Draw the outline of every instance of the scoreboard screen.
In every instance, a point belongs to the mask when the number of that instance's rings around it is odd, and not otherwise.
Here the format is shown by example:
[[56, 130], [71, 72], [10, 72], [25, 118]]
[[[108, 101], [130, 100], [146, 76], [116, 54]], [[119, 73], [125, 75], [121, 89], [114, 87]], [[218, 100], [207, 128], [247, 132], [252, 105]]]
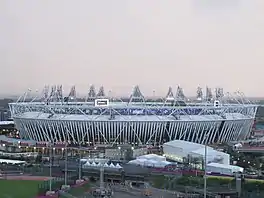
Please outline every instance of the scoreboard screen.
[[95, 102], [95, 104], [93, 105], [97, 106], [101, 106], [106, 107], [104, 106], [109, 106], [109, 99], [96, 99]]

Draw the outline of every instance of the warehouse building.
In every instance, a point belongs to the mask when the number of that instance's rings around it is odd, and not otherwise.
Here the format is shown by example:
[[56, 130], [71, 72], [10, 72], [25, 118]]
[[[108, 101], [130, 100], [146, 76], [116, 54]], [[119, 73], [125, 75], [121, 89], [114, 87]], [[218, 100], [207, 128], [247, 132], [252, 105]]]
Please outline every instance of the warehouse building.
[[[176, 140], [165, 143], [163, 146], [163, 150], [164, 156], [168, 159], [179, 162], [184, 162], [188, 161], [190, 163], [195, 163], [199, 162], [201, 163], [204, 161], [205, 157], [205, 147], [204, 145], [186, 141], [180, 140]], [[211, 147], [207, 146], [207, 164], [210, 163], [216, 163], [229, 165], [230, 163], [230, 155], [226, 153], [218, 151]]]

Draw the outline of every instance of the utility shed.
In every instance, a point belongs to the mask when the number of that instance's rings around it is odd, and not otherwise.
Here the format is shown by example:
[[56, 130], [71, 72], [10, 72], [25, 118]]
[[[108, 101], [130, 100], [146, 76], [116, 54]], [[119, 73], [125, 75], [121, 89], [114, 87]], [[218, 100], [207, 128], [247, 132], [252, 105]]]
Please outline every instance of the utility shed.
[[231, 176], [235, 174], [233, 173], [237, 173], [239, 172], [243, 173], [244, 169], [244, 168], [238, 166], [230, 165], [215, 163], [211, 163], [207, 164], [207, 172], [216, 173], [222, 174], [223, 175], [227, 175]]

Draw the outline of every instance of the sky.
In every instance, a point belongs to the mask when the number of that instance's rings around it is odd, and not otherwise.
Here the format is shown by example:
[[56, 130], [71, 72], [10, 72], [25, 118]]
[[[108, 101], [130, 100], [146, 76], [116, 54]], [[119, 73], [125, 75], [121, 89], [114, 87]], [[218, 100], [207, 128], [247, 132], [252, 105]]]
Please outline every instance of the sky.
[[175, 91], [178, 85], [182, 86], [186, 95], [195, 96], [197, 86], [223, 87], [225, 91], [232, 92], [239, 90], [244, 92], [246, 96], [264, 96], [264, 0], [258, 0], [97, 0], [0, 0], [0, 94], [15, 94], [22, 93], [29, 88], [33, 90], [40, 90], [46, 85], [63, 84], [65, 92], [69, 91], [70, 86], [75, 85], [78, 93], [85, 95], [92, 83], [98, 88], [102, 85], [114, 95], [129, 95], [134, 85], [139, 85], [144, 95], [151, 95], [154, 89], [157, 95], [165, 95], [170, 85]]

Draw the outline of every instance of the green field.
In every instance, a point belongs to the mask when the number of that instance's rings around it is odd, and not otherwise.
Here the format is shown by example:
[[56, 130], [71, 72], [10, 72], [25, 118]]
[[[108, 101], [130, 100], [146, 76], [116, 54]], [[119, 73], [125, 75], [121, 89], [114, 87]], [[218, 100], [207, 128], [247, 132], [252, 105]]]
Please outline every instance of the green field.
[[37, 196], [38, 192], [38, 185], [44, 182], [42, 181], [34, 181], [16, 180], [0, 180], [0, 198], [33, 198]]

